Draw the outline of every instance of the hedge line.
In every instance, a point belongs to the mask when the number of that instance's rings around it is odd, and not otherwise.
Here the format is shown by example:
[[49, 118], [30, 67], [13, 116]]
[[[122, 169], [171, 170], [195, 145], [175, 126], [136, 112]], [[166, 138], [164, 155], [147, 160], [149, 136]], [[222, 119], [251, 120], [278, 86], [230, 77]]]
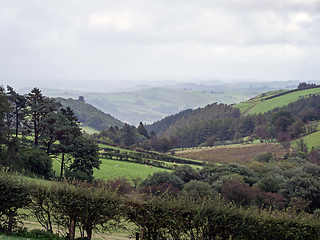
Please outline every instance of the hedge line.
[[[193, 198], [183, 195], [176, 197], [165, 195], [160, 196], [142, 195], [133, 192], [123, 196], [119, 195], [116, 190], [112, 190], [103, 184], [94, 186], [84, 183], [53, 182], [46, 184], [31, 182], [12, 174], [1, 172], [0, 177], [0, 214], [1, 218], [0, 225], [7, 226], [12, 212], [15, 218], [19, 217], [18, 209], [28, 209], [38, 220], [45, 230], [52, 231], [52, 226], [59, 226], [70, 239], [74, 239], [75, 228], [79, 228], [82, 233], [86, 232], [89, 240], [95, 230], [109, 230], [122, 227], [123, 221], [130, 222], [136, 225], [146, 239], [161, 239], [165, 238], [178, 239], [281, 239], [320, 239], [320, 227], [319, 220], [316, 216], [303, 213], [298, 214], [291, 210], [281, 211], [270, 211], [253, 208], [246, 209], [213, 197], [199, 198]], [[13, 193], [7, 196], [9, 192]]]
[[[308, 89], [309, 89], [311, 88], [306, 88], [300, 89], [297, 88], [297, 89], [290, 90], [288, 91], [273, 95], [274, 96], [267, 97], [262, 100], [267, 100], [281, 96], [287, 94], [294, 92], [300, 91]], [[319, 88], [320, 86], [320, 85], [318, 85], [313, 87], [312, 88]]]

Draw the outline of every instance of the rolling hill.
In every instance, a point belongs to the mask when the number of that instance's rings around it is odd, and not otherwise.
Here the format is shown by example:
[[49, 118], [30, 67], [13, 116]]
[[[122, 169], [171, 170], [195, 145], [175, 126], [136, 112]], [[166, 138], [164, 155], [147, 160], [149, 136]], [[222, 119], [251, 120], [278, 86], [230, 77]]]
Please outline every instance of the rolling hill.
[[99, 131], [102, 131], [103, 129], [107, 129], [111, 126], [116, 126], [121, 127], [125, 124], [110, 115], [103, 112], [95, 107], [91, 105], [77, 100], [60, 98], [55, 98], [65, 107], [69, 106], [74, 112], [80, 121], [82, 125], [80, 126], [85, 127], [89, 127]]
[[83, 92], [68, 90], [69, 91], [54, 89], [44, 89], [43, 91], [46, 96], [58, 98], [57, 97], [77, 99], [81, 96], [83, 96], [86, 102], [106, 113], [107, 113], [124, 122], [133, 125], [137, 125], [141, 122], [149, 124], [162, 119], [167, 116], [174, 114], [186, 109], [194, 109], [208, 105], [217, 102], [217, 103], [232, 104], [246, 100], [255, 96], [262, 92], [254, 89], [250, 90], [218, 91], [198, 91], [187, 89], [151, 88], [132, 92], [110, 93]]
[[[312, 94], [320, 94], [320, 88], [311, 88], [293, 92], [290, 91], [286, 94], [282, 94], [289, 91], [283, 90], [268, 92], [260, 95], [247, 101], [239, 103], [233, 106], [240, 110], [242, 114], [253, 114], [264, 113], [278, 107], [282, 107], [286, 105], [303, 97], [307, 97]], [[269, 99], [268, 98], [274, 95], [277, 96]]]

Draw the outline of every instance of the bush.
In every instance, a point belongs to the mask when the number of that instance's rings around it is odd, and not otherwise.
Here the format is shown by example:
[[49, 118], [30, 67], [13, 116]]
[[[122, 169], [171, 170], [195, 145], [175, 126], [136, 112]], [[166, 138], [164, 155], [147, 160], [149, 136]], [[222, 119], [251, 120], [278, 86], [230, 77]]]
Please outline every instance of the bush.
[[52, 159], [42, 150], [38, 148], [28, 148], [30, 149], [25, 149], [21, 151], [20, 156], [24, 164], [24, 168], [27, 170], [31, 171], [33, 173], [41, 175], [47, 178], [49, 178], [53, 176], [52, 171]]
[[94, 181], [94, 177], [93, 176], [89, 176], [85, 173], [80, 171], [81, 170], [74, 171], [70, 171], [67, 169], [65, 169], [65, 176], [67, 179], [74, 180], [86, 181], [92, 183]]
[[171, 173], [167, 172], [157, 172], [152, 175], [148, 175], [148, 176], [145, 180], [141, 182], [140, 186], [145, 186], [147, 187], [153, 185], [158, 185], [168, 182], [166, 183], [171, 183], [180, 190], [182, 190], [184, 183], [181, 178]]
[[253, 161], [262, 162], [269, 162], [273, 157], [274, 156], [270, 153], [265, 153], [267, 152], [263, 153], [262, 153], [258, 155], [253, 158]]
[[[192, 196], [196, 196], [203, 197], [214, 193], [214, 192], [210, 187], [210, 185], [201, 181], [196, 180], [192, 180], [185, 184], [183, 191], [188, 193], [188, 194]], [[215, 193], [217, 193], [216, 191]]]
[[201, 177], [200, 173], [191, 167], [192, 166], [186, 165], [185, 164], [177, 167], [175, 169], [172, 173], [180, 178], [186, 183], [192, 180], [197, 180], [201, 179]]
[[180, 190], [171, 183], [165, 182], [157, 185], [144, 186], [140, 189], [140, 193], [149, 194], [151, 194], [155, 196], [158, 196], [166, 193], [167, 194], [170, 196], [177, 196]]

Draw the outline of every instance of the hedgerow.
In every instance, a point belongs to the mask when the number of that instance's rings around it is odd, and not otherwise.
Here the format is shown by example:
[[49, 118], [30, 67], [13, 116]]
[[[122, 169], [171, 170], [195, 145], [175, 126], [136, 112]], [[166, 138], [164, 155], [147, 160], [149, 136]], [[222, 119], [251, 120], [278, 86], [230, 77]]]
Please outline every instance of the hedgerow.
[[[1, 212], [2, 216], [0, 224], [3, 228], [8, 223], [9, 213], [13, 209], [32, 209], [31, 213], [36, 217], [43, 227], [44, 231], [54, 232], [51, 224], [65, 230], [63, 234], [74, 240], [74, 231], [77, 227], [84, 238], [84, 230], [88, 239], [92, 238], [92, 233], [103, 229], [108, 230], [121, 227], [123, 222], [130, 222], [137, 227], [139, 234], [143, 234], [143, 239], [161, 239], [165, 238], [178, 239], [310, 239], [320, 239], [320, 227], [318, 214], [308, 214], [302, 211], [300, 213], [291, 208], [284, 210], [273, 210], [259, 209], [253, 206], [243, 207], [227, 201], [218, 196], [208, 195], [204, 197], [194, 197], [190, 194], [170, 195], [165, 193], [156, 195], [140, 194], [133, 192], [120, 194], [115, 188], [108, 188], [108, 184], [92, 185], [88, 183], [52, 182], [47, 184], [31, 182], [7, 172], [0, 172], [0, 184], [1, 188], [0, 197], [8, 202], [15, 202], [15, 208], [9, 205], [1, 205]], [[19, 192], [13, 190], [11, 195], [3, 196], [16, 187], [20, 188]], [[41, 236], [46, 235], [39, 231]], [[37, 235], [34, 230], [32, 235]]]

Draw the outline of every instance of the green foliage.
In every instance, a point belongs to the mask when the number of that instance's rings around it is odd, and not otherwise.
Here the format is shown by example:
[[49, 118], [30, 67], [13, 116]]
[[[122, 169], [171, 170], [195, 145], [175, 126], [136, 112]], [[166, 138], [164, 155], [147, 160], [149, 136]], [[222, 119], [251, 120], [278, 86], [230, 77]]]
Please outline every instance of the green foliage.
[[72, 155], [74, 159], [72, 163], [69, 168], [70, 172], [75, 172], [79, 171], [83, 173], [89, 177], [93, 177], [93, 170], [94, 168], [99, 169], [101, 162], [99, 158], [99, 148], [97, 144], [88, 139], [86, 139], [82, 137], [83, 138], [78, 138], [74, 140], [74, 144], [73, 142], [74, 148], [72, 154]]
[[11, 174], [2, 170], [0, 173], [0, 216], [5, 215], [8, 221], [7, 234], [10, 235], [12, 231], [14, 221], [18, 216], [18, 209], [26, 207], [31, 201], [29, 182], [24, 178], [19, 177], [15, 174]]
[[301, 174], [296, 174], [289, 179], [284, 182], [279, 192], [281, 194], [285, 197], [287, 203], [289, 203], [291, 197], [292, 198], [297, 198], [311, 201], [310, 208], [312, 210], [319, 208], [320, 208], [320, 184], [319, 177], [317, 176], [313, 176], [310, 174], [303, 173]]
[[199, 180], [201, 177], [200, 173], [190, 166], [185, 164], [184, 164], [175, 168], [173, 172], [172, 173], [180, 178], [185, 182], [183, 183], [187, 183], [192, 180]]
[[22, 159], [24, 167], [28, 172], [28, 169], [32, 173], [38, 174], [48, 178], [52, 177], [52, 159], [42, 150], [38, 148], [24, 148], [20, 153], [21, 161]]
[[211, 186], [207, 183], [197, 180], [192, 180], [185, 184], [183, 191], [188, 193], [190, 196], [194, 196], [194, 197], [198, 196], [200, 197], [204, 197], [208, 195], [212, 195], [214, 193], [210, 187]]
[[181, 190], [183, 188], [184, 184], [184, 183], [181, 178], [171, 173], [167, 172], [157, 172], [152, 175], [148, 175], [148, 176], [145, 180], [141, 182], [140, 186], [145, 186], [147, 187], [153, 185], [159, 185], [165, 183], [172, 183], [173, 185], [174, 186]]
[[270, 153], [262, 153], [253, 158], [253, 161], [264, 162], [269, 162], [273, 157], [274, 156]]

